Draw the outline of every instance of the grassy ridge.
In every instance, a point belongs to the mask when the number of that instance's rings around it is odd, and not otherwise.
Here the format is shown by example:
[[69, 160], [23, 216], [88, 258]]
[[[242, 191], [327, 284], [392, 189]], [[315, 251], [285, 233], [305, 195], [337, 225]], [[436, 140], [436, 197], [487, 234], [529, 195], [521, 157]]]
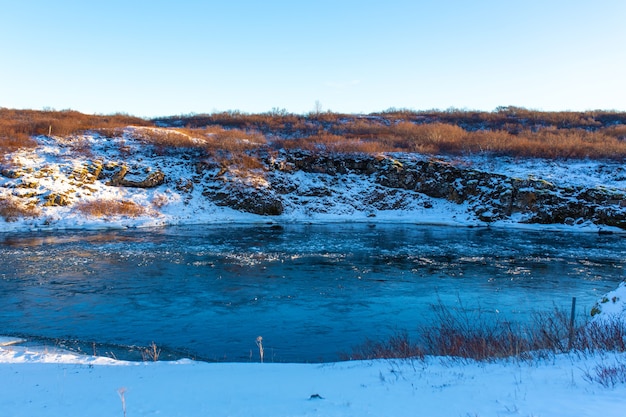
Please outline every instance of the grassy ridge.
[[502, 107], [493, 112], [460, 111], [420, 111], [394, 110], [366, 115], [353, 115], [326, 112], [298, 115], [280, 111], [258, 114], [247, 114], [233, 111], [202, 115], [175, 116], [150, 120], [120, 114], [103, 116], [87, 115], [74, 111], [45, 111], [0, 109], [0, 157], [21, 147], [35, 147], [32, 135], [70, 136], [88, 131], [97, 131], [109, 136], [119, 135], [125, 126], [164, 127], [160, 130], [144, 130], [141, 139], [158, 147], [164, 152], [171, 148], [193, 148], [213, 152], [220, 151], [235, 152], [270, 146], [275, 149], [303, 149], [312, 151], [377, 153], [382, 152], [416, 152], [428, 154], [491, 154], [521, 157], [619, 159], [626, 157], [626, 113], [603, 111], [575, 112], [541, 112], [513, 107]]

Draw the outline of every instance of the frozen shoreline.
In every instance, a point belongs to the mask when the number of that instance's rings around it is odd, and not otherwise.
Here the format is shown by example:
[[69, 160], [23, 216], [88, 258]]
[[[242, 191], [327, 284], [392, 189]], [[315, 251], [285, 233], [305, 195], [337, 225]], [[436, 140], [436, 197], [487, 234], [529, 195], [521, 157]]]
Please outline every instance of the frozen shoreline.
[[562, 416], [622, 416], [626, 384], [605, 387], [593, 380], [597, 367], [626, 363], [626, 354], [558, 355], [551, 358], [528, 361], [500, 360], [487, 363], [434, 357], [423, 360], [379, 360], [315, 364], [207, 363], [188, 361], [138, 363], [76, 355], [61, 351], [39, 351], [14, 347], [0, 347], [0, 375], [3, 381], [0, 411], [5, 416], [38, 416], [79, 415], [102, 416], [121, 415], [136, 416], [161, 415], [190, 417], [212, 415], [249, 416], [412, 416], [416, 415], [445, 416], [557, 415]]

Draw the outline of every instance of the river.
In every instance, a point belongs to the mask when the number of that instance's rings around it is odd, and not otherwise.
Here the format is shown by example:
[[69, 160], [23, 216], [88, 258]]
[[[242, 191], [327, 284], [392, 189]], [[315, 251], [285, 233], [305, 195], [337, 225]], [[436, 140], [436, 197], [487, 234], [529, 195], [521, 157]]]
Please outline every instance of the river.
[[607, 235], [382, 224], [291, 224], [283, 225], [215, 225], [126, 230], [0, 234], [0, 335], [21, 336], [32, 342], [115, 357], [132, 357], [140, 347], [155, 342], [163, 351], [162, 358], [186, 357], [220, 361], [258, 361], [256, 338], [262, 335], [266, 361], [289, 362], [335, 361], [368, 338], [378, 340], [402, 330], [411, 333], [435, 318], [434, 305], [493, 315], [501, 320], [524, 322], [535, 312], [558, 308], [569, 309], [572, 297], [577, 297], [578, 315], [588, 314], [595, 301], [625, 278], [626, 239], [619, 235]]

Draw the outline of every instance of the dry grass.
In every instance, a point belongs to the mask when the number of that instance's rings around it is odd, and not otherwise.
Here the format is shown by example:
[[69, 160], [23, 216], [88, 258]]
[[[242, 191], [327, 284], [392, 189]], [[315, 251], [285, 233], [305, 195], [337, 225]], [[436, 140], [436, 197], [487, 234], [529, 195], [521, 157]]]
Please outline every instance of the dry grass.
[[273, 148], [299, 148], [314, 151], [351, 153], [416, 152], [427, 154], [465, 154], [484, 153], [525, 157], [619, 159], [626, 158], [626, 113], [601, 111], [579, 112], [541, 112], [515, 107], [502, 107], [493, 112], [482, 112], [458, 110], [432, 111], [391, 110], [362, 116], [326, 112], [297, 115], [278, 109], [263, 114], [248, 114], [235, 111], [160, 119], [159, 123], [186, 127], [154, 128], [154, 122], [125, 115], [99, 116], [86, 115], [73, 111], [40, 111], [0, 109], [0, 156], [19, 148], [36, 146], [30, 136], [51, 134], [56, 136], [72, 135], [90, 130], [112, 137], [121, 137], [123, 128], [130, 125], [147, 127], [134, 129], [134, 134], [140, 139], [155, 146], [158, 153], [186, 150], [227, 155], [255, 150], [266, 146], [269, 138]]
[[106, 116], [87, 115], [74, 111], [47, 111], [19, 110], [0, 108], [0, 157], [21, 148], [34, 148], [36, 144], [32, 137], [38, 135], [50, 135], [65, 137], [82, 133], [88, 130], [111, 129], [132, 125], [147, 125], [151, 123], [142, 119], [121, 114]]
[[169, 200], [167, 196], [163, 194], [155, 194], [153, 198], [152, 199], [151, 203], [153, 207], [158, 209], [163, 207], [169, 203]]
[[261, 132], [270, 137], [274, 148], [299, 149], [322, 152], [363, 153], [394, 152], [417, 152], [427, 154], [456, 154], [461, 155], [483, 153], [524, 157], [618, 159], [626, 157], [626, 114], [613, 112], [541, 112], [513, 107], [503, 107], [494, 112], [459, 111], [461, 110], [417, 112], [405, 110], [397, 110], [365, 116], [346, 115], [327, 112], [305, 116], [276, 112], [255, 115], [233, 112], [194, 116], [177, 120], [192, 128], [225, 126], [229, 128]]
[[0, 198], [0, 217], [4, 218], [7, 222], [17, 221], [20, 218], [33, 218], [41, 215], [41, 210], [33, 204], [24, 204], [24, 202], [14, 198], [8, 197]]
[[399, 149], [388, 147], [378, 141], [358, 138], [349, 138], [337, 135], [325, 133], [321, 133], [301, 138], [281, 141], [278, 148], [307, 150], [317, 152], [359, 153], [368, 153], [391, 152]]
[[203, 148], [204, 144], [200, 139], [194, 139], [194, 137], [185, 132], [181, 132], [176, 129], [152, 128], [146, 127], [148, 128], [136, 128], [129, 132], [127, 136], [141, 141], [147, 144], [153, 145], [159, 154], [165, 154], [168, 150], [191, 149], [199, 149]]
[[37, 146], [36, 142], [32, 139], [25, 133], [12, 133], [9, 131], [4, 131], [0, 136], [0, 160], [6, 155], [19, 149], [24, 148], [33, 148]]
[[266, 140], [264, 136], [258, 133], [234, 129], [227, 130], [216, 126], [194, 129], [188, 128], [135, 128], [130, 132], [130, 136], [154, 146], [159, 154], [184, 150], [197, 150], [206, 153], [210, 152], [215, 153], [240, 153], [247, 150], [256, 149], [266, 144]]
[[364, 344], [354, 349], [350, 355], [342, 355], [344, 360], [360, 360], [383, 359], [395, 359], [424, 358], [424, 352], [421, 347], [416, 344], [411, 340], [406, 332], [401, 332], [392, 336], [388, 339], [384, 341], [367, 340]]
[[0, 108], [0, 136], [10, 136], [16, 133], [26, 134], [27, 136], [42, 135], [66, 136], [79, 134], [89, 130], [94, 130], [106, 128], [110, 129], [132, 125], [146, 126], [152, 124], [143, 119], [122, 114], [104, 116], [88, 115], [75, 111], [68, 110], [57, 111], [14, 110], [12, 109]]
[[75, 206], [77, 210], [85, 215], [93, 217], [126, 216], [124, 217], [139, 217], [147, 214], [147, 210], [143, 207], [131, 201], [123, 201], [104, 199], [87, 202], [79, 203]]
[[612, 351], [619, 352], [626, 352], [626, 323], [617, 319], [604, 322], [584, 322], [575, 327], [570, 345], [570, 329], [569, 318], [566, 312], [556, 309], [536, 315], [532, 323], [524, 326], [496, 319], [493, 315], [485, 315], [479, 311], [469, 312], [463, 309], [453, 310], [440, 304], [435, 306], [436, 318], [433, 324], [422, 326], [418, 331], [417, 342], [411, 342], [405, 332], [381, 342], [367, 341], [343, 358], [350, 359], [398, 358], [418, 358], [428, 355], [444, 356], [485, 361], [489, 361], [500, 358], [527, 358], [571, 351], [587, 353]]

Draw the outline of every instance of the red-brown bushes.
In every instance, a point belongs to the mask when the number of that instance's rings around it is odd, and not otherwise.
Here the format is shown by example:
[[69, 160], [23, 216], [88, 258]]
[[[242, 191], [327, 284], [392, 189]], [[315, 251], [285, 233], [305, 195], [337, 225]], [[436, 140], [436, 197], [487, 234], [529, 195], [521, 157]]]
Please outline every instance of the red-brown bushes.
[[75, 111], [68, 110], [60, 111], [17, 110], [0, 108], [0, 136], [7, 136], [5, 132], [9, 129], [16, 133], [23, 133], [29, 136], [50, 134], [58, 136], [66, 136], [84, 132], [84, 131], [105, 128], [125, 127], [131, 125], [147, 126], [153, 123], [136, 117], [120, 114], [104, 116], [88, 115]]
[[348, 355], [342, 355], [342, 359], [347, 360], [360, 360], [383, 359], [395, 359], [424, 358], [424, 352], [421, 347], [412, 341], [406, 332], [400, 332], [382, 341], [368, 340], [362, 345], [357, 347]]
[[104, 199], [80, 203], [76, 204], [76, 209], [83, 214], [93, 217], [121, 216], [130, 217], [139, 217], [147, 214], [147, 210], [143, 207], [131, 201], [123, 201]]
[[[514, 156], [560, 158], [626, 158], [626, 114], [600, 111], [584, 112], [540, 112], [517, 107], [502, 107], [493, 112], [484, 112], [457, 110], [416, 112], [409, 110], [395, 110], [364, 116], [329, 113], [312, 113], [306, 116], [290, 114], [282, 109], [260, 114], [247, 114], [235, 111], [204, 115], [160, 119], [159, 122], [187, 126], [187, 128], [137, 129], [143, 139], [154, 144], [160, 153], [185, 148], [220, 153], [250, 151], [266, 145], [266, 136], [270, 138], [275, 148], [295, 148], [341, 152], [417, 152], [431, 154], [491, 153]], [[25, 147], [35, 146], [29, 136], [51, 132], [53, 136], [71, 135], [88, 130], [99, 130], [109, 136], [119, 137], [122, 126], [153, 126], [152, 122], [124, 115], [92, 116], [73, 111], [50, 112], [40, 111], [0, 109], [0, 155]]]
[[14, 198], [0, 198], [0, 217], [4, 218], [8, 222], [15, 221], [20, 218], [29, 218], [38, 216], [42, 213], [39, 208], [31, 204], [27, 204]]

